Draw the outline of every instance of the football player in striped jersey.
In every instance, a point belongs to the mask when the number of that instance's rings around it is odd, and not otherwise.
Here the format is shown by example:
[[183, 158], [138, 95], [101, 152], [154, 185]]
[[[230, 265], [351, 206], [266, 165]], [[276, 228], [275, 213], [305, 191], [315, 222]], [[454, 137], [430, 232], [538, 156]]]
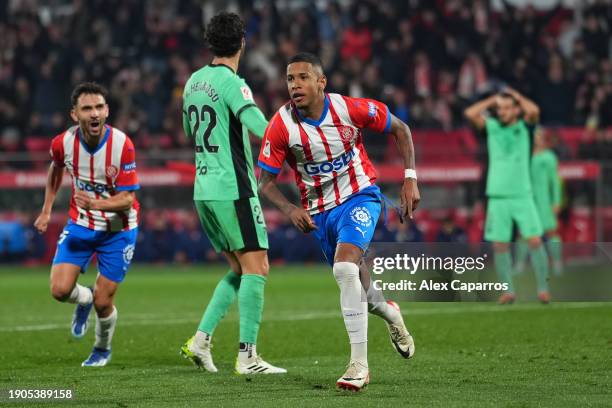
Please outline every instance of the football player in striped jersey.
[[[291, 100], [279, 109], [266, 128], [258, 163], [262, 170], [259, 183], [259, 191], [286, 214], [301, 232], [313, 232], [318, 240], [339, 286], [342, 313], [351, 346], [351, 355], [347, 371], [336, 381], [339, 388], [358, 391], [369, 383], [369, 373], [367, 355], [367, 321], [368, 305], [371, 312], [382, 317], [388, 326], [392, 342], [402, 357], [409, 358], [414, 354], [414, 342], [405, 325], [397, 304], [387, 301], [369, 285], [369, 276], [363, 267], [360, 279], [360, 265], [371, 240], [383, 206], [384, 198], [376, 184], [376, 172], [368, 157], [362, 142], [362, 128], [394, 135], [406, 169], [401, 192], [402, 215], [411, 219], [420, 199], [416, 178], [413, 143], [408, 126], [390, 113], [386, 105], [376, 100], [350, 97], [325, 92], [326, 80], [319, 58], [309, 53], [300, 53], [288, 60], [286, 81]], [[293, 170], [301, 195], [301, 208], [289, 202], [276, 186], [276, 178], [285, 160]], [[368, 302], [362, 301], [362, 292], [365, 288]]]
[[[118, 286], [123, 280], [130, 265], [134, 253], [137, 234], [139, 205], [134, 192], [139, 189], [133, 143], [125, 133], [106, 124], [109, 113], [105, 89], [96, 83], [82, 83], [73, 90], [71, 117], [77, 124], [54, 138], [51, 143], [50, 153], [52, 161], [49, 168], [42, 211], [34, 224], [40, 233], [46, 232], [50, 220], [52, 208], [66, 170], [72, 177], [72, 196], [70, 202], [69, 219], [59, 238], [51, 270], [50, 286], [52, 296], [59, 301], [77, 304], [72, 321], [71, 330], [73, 337], [80, 338], [86, 334], [89, 314], [93, 307], [96, 311], [95, 343], [91, 354], [81, 366], [104, 366], [111, 360], [111, 343], [117, 319], [117, 311], [113, 301]], [[97, 258], [99, 272], [93, 289], [76, 283], [80, 274], [85, 272], [94, 254]]]

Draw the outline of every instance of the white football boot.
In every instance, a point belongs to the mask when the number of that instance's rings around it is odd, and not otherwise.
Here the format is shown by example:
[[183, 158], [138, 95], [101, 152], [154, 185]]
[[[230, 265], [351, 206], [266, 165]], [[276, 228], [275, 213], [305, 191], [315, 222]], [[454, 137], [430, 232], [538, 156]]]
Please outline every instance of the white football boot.
[[337, 381], [336, 385], [338, 389], [347, 390], [357, 392], [361, 390], [369, 384], [369, 369], [364, 365], [356, 361], [351, 361], [348, 366], [346, 372]]
[[212, 345], [210, 341], [210, 335], [208, 338], [203, 347], [198, 347], [195, 343], [195, 336], [191, 336], [183, 345], [180, 350], [180, 354], [185, 358], [193, 362], [198, 368], [203, 369], [209, 372], [214, 373], [219, 372], [213, 362], [211, 351]]
[[398, 311], [400, 318], [400, 322], [396, 324], [392, 324], [385, 321], [388, 329], [391, 342], [399, 354], [406, 359], [413, 357], [415, 350], [415, 346], [413, 338], [408, 331], [402, 318], [400, 309], [398, 304], [390, 300], [387, 300], [387, 304], [394, 308]]
[[264, 360], [255, 353], [252, 357], [245, 361], [236, 360], [235, 369], [236, 374], [242, 375], [261, 374], [283, 374], [288, 373], [286, 369], [274, 366]]

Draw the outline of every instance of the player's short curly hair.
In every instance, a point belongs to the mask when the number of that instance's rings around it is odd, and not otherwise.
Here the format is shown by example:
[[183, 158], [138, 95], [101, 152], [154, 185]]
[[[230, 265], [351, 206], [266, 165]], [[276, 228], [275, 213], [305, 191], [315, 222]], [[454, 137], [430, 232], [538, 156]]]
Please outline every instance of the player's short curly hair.
[[214, 55], [220, 57], [229, 57], [235, 55], [240, 49], [242, 45], [242, 41], [245, 36], [245, 25], [241, 18], [236, 13], [222, 12], [212, 18], [206, 28], [205, 35], [205, 39]]
[[73, 107], [77, 105], [79, 97], [84, 94], [94, 94], [103, 96], [104, 100], [107, 100], [108, 91], [103, 86], [98, 84], [94, 82], [84, 82], [77, 85], [72, 92], [71, 97], [71, 102]]

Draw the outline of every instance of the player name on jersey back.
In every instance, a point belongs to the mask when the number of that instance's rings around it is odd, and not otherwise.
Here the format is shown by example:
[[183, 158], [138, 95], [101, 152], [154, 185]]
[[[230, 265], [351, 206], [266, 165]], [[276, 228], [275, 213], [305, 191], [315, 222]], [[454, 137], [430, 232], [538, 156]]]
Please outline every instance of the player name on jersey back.
[[251, 148], [247, 130], [240, 121], [241, 112], [255, 105], [250, 89], [242, 78], [240, 77], [228, 66], [210, 64], [194, 72], [185, 85], [183, 96], [183, 123], [186, 133], [193, 138], [196, 170], [194, 186], [194, 200], [215, 201], [231, 201], [255, 196], [257, 190], [253, 167]]

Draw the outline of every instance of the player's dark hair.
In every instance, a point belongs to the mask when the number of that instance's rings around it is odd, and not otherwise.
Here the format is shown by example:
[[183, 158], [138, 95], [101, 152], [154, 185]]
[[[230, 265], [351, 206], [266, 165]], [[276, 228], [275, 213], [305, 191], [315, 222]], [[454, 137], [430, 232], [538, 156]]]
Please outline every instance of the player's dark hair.
[[71, 100], [72, 106], [76, 106], [78, 102], [79, 97], [84, 94], [94, 94], [103, 96], [104, 100], [107, 100], [108, 91], [102, 86], [94, 82], [85, 82], [77, 85], [72, 92], [71, 96]]
[[214, 55], [220, 57], [230, 57], [236, 54], [240, 49], [242, 45], [242, 41], [245, 35], [245, 27], [241, 18], [236, 13], [221, 12], [210, 20], [206, 28], [205, 35], [205, 39]]
[[301, 52], [289, 58], [287, 65], [294, 63], [300, 62], [304, 62], [309, 63], [314, 67], [318, 67], [322, 70], [323, 68], [322, 63], [319, 57], [311, 53], [305, 52]]
[[519, 105], [519, 101], [511, 94], [507, 92], [501, 92], [500, 95], [501, 97], [510, 99], [512, 100], [514, 105], [517, 106]]

